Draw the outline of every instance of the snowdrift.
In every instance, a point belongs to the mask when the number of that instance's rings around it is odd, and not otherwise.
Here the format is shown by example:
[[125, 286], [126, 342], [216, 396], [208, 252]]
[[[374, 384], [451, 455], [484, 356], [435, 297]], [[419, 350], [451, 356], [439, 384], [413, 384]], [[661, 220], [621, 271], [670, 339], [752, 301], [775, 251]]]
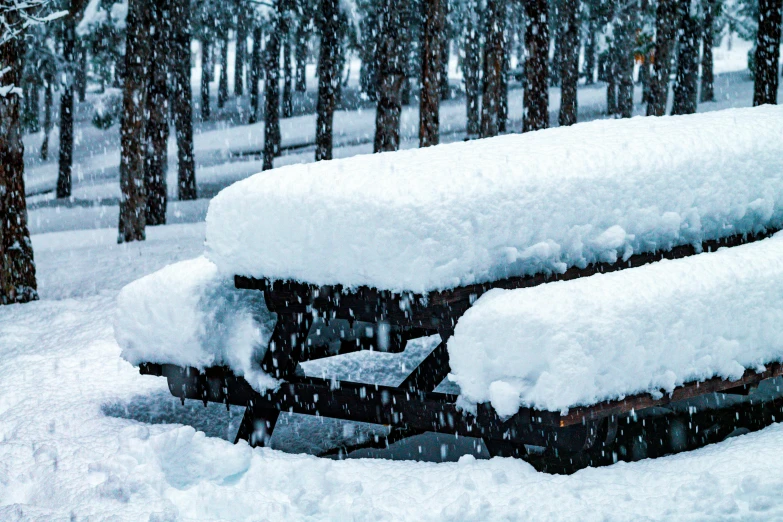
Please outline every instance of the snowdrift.
[[207, 255], [224, 274], [295, 280], [316, 284], [365, 285], [385, 290], [423, 292], [545, 271], [562, 272], [569, 267], [627, 258], [634, 253], [658, 250], [783, 225], [783, 107], [766, 106], [685, 116], [598, 121], [549, 130], [408, 151], [370, 155], [306, 165], [294, 165], [261, 173], [224, 189], [210, 204], [207, 220]]
[[672, 261], [667, 260], [628, 270], [516, 290], [493, 290], [482, 296], [460, 320], [448, 345], [452, 373], [449, 378], [459, 384], [462, 399], [468, 406], [489, 400], [500, 415], [512, 415], [521, 406], [556, 411], [644, 392], [670, 392], [679, 384], [718, 376], [736, 381], [746, 368], [759, 369], [766, 363], [783, 361], [783, 338], [780, 333], [783, 316], [783, 232], [763, 241]]

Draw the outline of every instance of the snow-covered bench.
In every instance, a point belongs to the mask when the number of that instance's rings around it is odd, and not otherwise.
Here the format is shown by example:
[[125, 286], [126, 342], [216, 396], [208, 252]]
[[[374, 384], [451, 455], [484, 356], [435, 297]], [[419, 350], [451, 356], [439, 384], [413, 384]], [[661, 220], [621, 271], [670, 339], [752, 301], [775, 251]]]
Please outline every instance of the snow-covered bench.
[[[575, 453], [609, 444], [617, 437], [617, 417], [665, 405], [716, 391], [742, 391], [781, 372], [777, 362], [783, 353], [769, 332], [783, 305], [762, 292], [764, 276], [781, 279], [778, 237], [716, 254], [693, 256], [769, 236], [783, 226], [783, 109], [774, 106], [680, 117], [603, 121], [521, 135], [284, 168], [259, 174], [225, 189], [211, 202], [207, 220], [207, 257], [134, 283], [123, 291], [117, 333], [125, 357], [147, 373], [167, 376], [174, 395], [248, 406], [238, 438], [270, 435], [281, 410], [391, 425], [402, 434], [437, 431], [483, 438], [492, 454], [519, 454], [527, 444]], [[441, 342], [398, 386], [380, 386], [303, 376], [297, 369], [300, 362], [368, 348], [399, 353], [411, 338], [440, 334]], [[765, 330], [737, 339], [687, 333], [679, 322], [690, 313], [693, 319], [716, 313], [732, 319], [713, 323], [730, 329], [754, 317]], [[168, 316], [176, 323], [175, 301], [165, 297], [180, 293], [191, 311], [173, 337], [162, 333]], [[748, 293], [750, 306], [772, 303], [770, 314], [742, 314], [731, 298]], [[690, 256], [694, 257], [580, 281], [540, 285]], [[700, 294], [696, 308], [649, 316], [653, 311], [681, 309], [683, 296]], [[451, 371], [460, 394], [434, 392]], [[264, 291], [262, 295], [226, 289], [230, 277], [237, 289]], [[743, 273], [752, 259], [760, 259], [757, 269]], [[624, 296], [625, 287], [642, 293]], [[670, 346], [679, 331], [685, 338]], [[633, 371], [623, 378], [626, 363]]]

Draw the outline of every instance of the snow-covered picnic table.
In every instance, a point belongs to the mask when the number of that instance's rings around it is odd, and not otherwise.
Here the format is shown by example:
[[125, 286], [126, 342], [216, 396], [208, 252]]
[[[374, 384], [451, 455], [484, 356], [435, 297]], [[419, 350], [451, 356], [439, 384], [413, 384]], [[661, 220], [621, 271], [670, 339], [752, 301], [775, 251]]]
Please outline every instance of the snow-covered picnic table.
[[[276, 409], [293, 408], [281, 384], [308, 386], [314, 402], [303, 411], [340, 407], [325, 404], [317, 379], [297, 377], [297, 362], [343, 353], [346, 333], [360, 345], [354, 321], [365, 327], [373, 349], [385, 350], [395, 335], [401, 350], [408, 339], [438, 333], [443, 341], [400, 385], [377, 392], [384, 408], [416, 391], [424, 406], [418, 429], [452, 429], [463, 421], [469, 434], [490, 405], [490, 420], [477, 430], [486, 438], [518, 437], [532, 419], [575, 430], [594, 443], [593, 428], [584, 421], [609, 415], [562, 420], [569, 409], [649, 394], [658, 405], [678, 387], [712, 379], [709, 390], [720, 391], [779, 375], [783, 349], [775, 333], [783, 313], [783, 238], [776, 237], [714, 253], [692, 254], [764, 238], [783, 227], [783, 108], [767, 106], [683, 117], [602, 121], [522, 135], [283, 168], [255, 175], [222, 191], [209, 205], [206, 257], [169, 267], [128, 286], [121, 294], [116, 334], [125, 358], [135, 364], [158, 364], [150, 373], [165, 374], [160, 364], [203, 371], [225, 366], [255, 389], [241, 394], [266, 393]], [[183, 396], [230, 402], [230, 396], [198, 378], [181, 384]], [[448, 374], [458, 395], [428, 396]], [[366, 391], [344, 382], [346, 401], [366, 400]], [[328, 327], [337, 333], [337, 348], [317, 346]], [[376, 422], [405, 426], [392, 406]], [[632, 270], [540, 285], [628, 267]], [[189, 369], [169, 382], [191, 379]], [[659, 259], [689, 257], [640, 266]]]

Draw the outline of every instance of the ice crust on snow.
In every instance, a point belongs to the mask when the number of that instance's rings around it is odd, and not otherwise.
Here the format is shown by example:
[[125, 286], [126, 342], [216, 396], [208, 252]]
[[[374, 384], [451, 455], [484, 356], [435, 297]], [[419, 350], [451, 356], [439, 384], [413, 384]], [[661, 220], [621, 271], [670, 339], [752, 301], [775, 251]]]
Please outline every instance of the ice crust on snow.
[[613, 262], [639, 252], [656, 250], [783, 225], [783, 107], [766, 106], [685, 116], [589, 122], [570, 127], [407, 151], [370, 155], [305, 165], [293, 165], [261, 173], [226, 188], [211, 202], [207, 217], [207, 255], [222, 273], [303, 281], [315, 284], [365, 285], [388, 290], [423, 292], [545, 271], [556, 272], [598, 261]]
[[259, 366], [267, 347], [276, 318], [275, 314], [267, 311], [261, 292], [235, 289], [233, 279], [220, 277], [216, 265], [202, 257], [169, 265], [124, 287], [118, 297], [118, 311], [114, 325], [115, 338], [122, 349], [122, 357], [134, 365], [146, 362], [176, 365], [201, 369], [227, 364], [237, 375], [242, 376], [256, 389], [264, 389], [275, 386], [276, 381], [263, 372]]
[[644, 392], [669, 392], [685, 382], [718, 377], [735, 380], [748, 368], [757, 369], [768, 363], [783, 360], [783, 337], [779, 334], [783, 318], [783, 232], [766, 240], [676, 260], [666, 260], [637, 268], [519, 290], [493, 290], [480, 297], [458, 322], [448, 345], [452, 379], [461, 387], [461, 402], [469, 407], [488, 400], [500, 415], [515, 414], [520, 406], [556, 411]]

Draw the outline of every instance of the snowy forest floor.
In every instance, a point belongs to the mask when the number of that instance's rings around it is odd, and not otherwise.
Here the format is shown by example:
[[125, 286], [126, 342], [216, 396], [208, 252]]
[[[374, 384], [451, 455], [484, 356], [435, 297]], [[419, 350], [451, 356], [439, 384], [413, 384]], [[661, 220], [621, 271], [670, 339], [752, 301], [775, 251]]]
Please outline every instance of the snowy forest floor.
[[[569, 477], [539, 474], [522, 460], [480, 458], [487, 454], [469, 439], [443, 441], [447, 463], [356, 459], [340, 461], [231, 444], [243, 411], [189, 401], [183, 406], [169, 394], [165, 379], [145, 376], [121, 359], [111, 331], [117, 291], [125, 284], [168, 263], [196, 256], [203, 249], [203, 223], [155, 227], [143, 243], [116, 245], [114, 230], [71, 231], [34, 236], [42, 300], [30, 304], [5, 306], [0, 311], [0, 475], [0, 520], [154, 520], [663, 520], [771, 520], [783, 517], [779, 493], [783, 484], [783, 426], [777, 425], [686, 454], [581, 471]], [[272, 444], [287, 451], [311, 452], [369, 428], [309, 417], [283, 415]]]
[[[32, 233], [79, 229], [116, 227], [118, 217], [119, 185], [119, 130], [117, 124], [105, 132], [93, 127], [82, 113], [82, 123], [77, 123], [72, 197], [65, 200], [54, 199], [57, 174], [56, 152], [46, 163], [39, 160], [41, 135], [33, 134], [25, 136], [26, 185]], [[264, 141], [263, 122], [252, 125], [231, 125], [232, 117], [242, 110], [243, 99], [232, 98], [223, 113], [224, 120], [197, 123], [195, 141], [196, 175], [200, 200], [185, 202], [177, 201], [176, 145], [172, 136], [169, 143], [168, 189], [169, 198], [167, 223], [190, 223], [204, 220], [209, 199], [226, 186], [260, 171], [262, 166], [260, 152]], [[338, 111], [335, 115], [334, 158], [371, 153], [375, 119], [374, 108], [360, 108]], [[304, 114], [281, 120], [283, 153], [275, 161], [275, 166], [314, 161], [315, 114]], [[746, 70], [716, 75], [715, 83], [716, 102], [699, 104], [699, 112], [751, 105], [753, 84]], [[465, 140], [465, 100], [462, 95], [442, 103], [440, 114], [442, 143]], [[590, 86], [581, 86], [578, 93], [579, 121], [587, 121], [606, 117], [606, 88], [601, 83]], [[403, 148], [418, 147], [418, 106], [408, 106], [403, 109], [401, 131]], [[515, 84], [509, 93], [509, 132], [520, 132], [523, 91]], [[556, 126], [560, 97], [559, 88], [551, 88], [550, 93], [550, 122]], [[647, 106], [641, 103], [641, 88], [636, 86], [634, 115], [642, 116]], [[57, 151], [59, 137], [55, 128], [50, 137], [50, 151]]]

